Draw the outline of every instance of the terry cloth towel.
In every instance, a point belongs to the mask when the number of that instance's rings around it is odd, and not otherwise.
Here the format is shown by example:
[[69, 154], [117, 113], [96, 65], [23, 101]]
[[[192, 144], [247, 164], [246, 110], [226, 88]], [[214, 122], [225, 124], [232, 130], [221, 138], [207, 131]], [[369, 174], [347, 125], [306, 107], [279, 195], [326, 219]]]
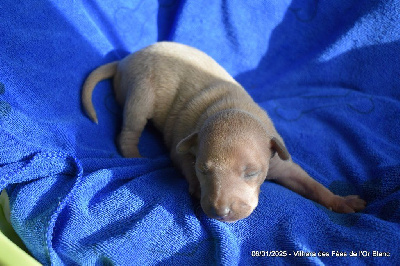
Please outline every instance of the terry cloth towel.
[[[400, 5], [398, 0], [362, 1], [293, 0], [289, 1], [228, 1], [224, 0], [194, 1], [157, 0], [139, 1], [17, 1], [3, 0], [0, 5], [0, 191], [5, 187], [10, 197], [11, 223], [34, 257], [43, 264], [66, 265], [214, 265], [319, 264], [396, 264], [400, 259], [400, 19]], [[249, 218], [230, 224], [210, 219], [204, 214], [198, 203], [189, 196], [187, 183], [171, 162], [161, 136], [151, 125], [147, 126], [140, 140], [139, 149], [145, 158], [127, 159], [120, 156], [114, 141], [121, 127], [121, 108], [116, 104], [109, 80], [99, 83], [94, 93], [94, 102], [100, 122], [96, 126], [84, 113], [80, 104], [80, 89], [88, 74], [99, 65], [119, 59], [152, 43], [164, 40], [175, 41], [193, 46], [209, 54], [242, 84], [260, 106], [268, 111], [294, 160], [326, 187], [339, 195], [358, 194], [369, 203], [362, 213], [350, 214], [335, 213], [277, 184], [266, 182], [262, 185], [259, 205]]]

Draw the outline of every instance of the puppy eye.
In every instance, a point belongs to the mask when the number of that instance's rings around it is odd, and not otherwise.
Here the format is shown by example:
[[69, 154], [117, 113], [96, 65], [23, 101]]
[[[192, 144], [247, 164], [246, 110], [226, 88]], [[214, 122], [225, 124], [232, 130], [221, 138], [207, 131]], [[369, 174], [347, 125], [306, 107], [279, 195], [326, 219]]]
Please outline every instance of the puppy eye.
[[198, 169], [199, 173], [203, 174], [204, 175], [208, 174], [207, 173], [207, 171], [206, 170]]
[[254, 172], [246, 173], [245, 176], [246, 180], [247, 179], [253, 178], [259, 175], [260, 171], [256, 171]]
[[196, 168], [196, 169], [199, 173], [203, 175], [207, 175], [209, 172], [209, 170], [207, 169], [200, 168]]

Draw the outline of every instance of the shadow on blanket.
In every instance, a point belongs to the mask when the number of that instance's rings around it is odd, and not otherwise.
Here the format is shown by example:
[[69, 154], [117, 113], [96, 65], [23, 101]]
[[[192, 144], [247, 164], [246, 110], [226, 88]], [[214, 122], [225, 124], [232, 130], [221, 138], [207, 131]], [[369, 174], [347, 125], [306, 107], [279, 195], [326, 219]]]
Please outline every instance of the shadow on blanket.
[[[264, 88], [269, 91], [263, 95], [265, 97], [274, 98], [282, 96], [281, 87], [275, 88], [276, 84], [292, 85], [299, 83], [305, 85], [306, 78], [311, 78], [315, 75], [314, 71], [302, 73], [302, 70], [307, 70], [310, 68], [309, 64], [314, 65], [318, 63], [320, 54], [329, 49], [331, 45], [344, 36], [354, 25], [361, 17], [375, 8], [380, 2], [369, 1], [361, 10], [357, 4], [350, 1], [346, 2], [336, 1], [338, 2], [310, 1], [294, 0], [289, 6], [282, 20], [272, 31], [270, 36], [267, 51], [260, 61], [256, 69], [240, 74], [235, 77], [245, 88], [251, 91], [254, 88]], [[341, 67], [333, 65], [336, 68], [331, 68], [329, 72], [321, 73], [320, 80], [324, 83], [326, 78], [330, 79], [332, 75], [342, 73], [335, 73]], [[284, 97], [291, 96], [286, 94], [297, 90], [286, 90]], [[366, 57], [359, 58], [369, 58], [371, 53], [365, 52]], [[314, 70], [320, 70], [317, 65]], [[317, 17], [317, 12], [321, 13]], [[374, 65], [375, 64], [371, 64], [371, 69]], [[322, 25], [317, 28], [316, 25]]]

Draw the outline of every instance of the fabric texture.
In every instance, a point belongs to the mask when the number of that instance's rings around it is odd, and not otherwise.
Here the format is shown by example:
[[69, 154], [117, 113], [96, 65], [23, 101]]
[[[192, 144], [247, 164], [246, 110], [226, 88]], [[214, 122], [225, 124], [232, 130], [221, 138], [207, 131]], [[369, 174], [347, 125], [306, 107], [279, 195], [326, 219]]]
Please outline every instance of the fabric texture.
[[[321, 264], [398, 264], [400, 253], [400, 5], [398, 0], [362, 1], [295, 0], [289, 1], [234, 0], [180, 1], [173, 0], [123, 1], [17, 1], [3, 0], [0, 5], [0, 191], [5, 187], [10, 197], [11, 223], [33, 256], [45, 265], [156, 265], [256, 265], [292, 263]], [[198, 202], [189, 196], [187, 182], [172, 164], [159, 132], [149, 123], [140, 140], [139, 149], [144, 158], [128, 159], [121, 157], [115, 145], [115, 139], [121, 127], [121, 108], [116, 104], [109, 80], [99, 83], [94, 91], [93, 100], [99, 119], [99, 126], [90, 121], [83, 111], [80, 101], [81, 86], [89, 73], [98, 66], [119, 59], [152, 43], [164, 40], [175, 41], [193, 46], [209, 54], [243, 85], [258, 104], [268, 112], [294, 160], [319, 182], [340, 195], [357, 194], [367, 201], [366, 210], [355, 214], [341, 214], [335, 213], [277, 184], [266, 182], [262, 185], [259, 205], [249, 218], [230, 224], [210, 219], [204, 214]]]

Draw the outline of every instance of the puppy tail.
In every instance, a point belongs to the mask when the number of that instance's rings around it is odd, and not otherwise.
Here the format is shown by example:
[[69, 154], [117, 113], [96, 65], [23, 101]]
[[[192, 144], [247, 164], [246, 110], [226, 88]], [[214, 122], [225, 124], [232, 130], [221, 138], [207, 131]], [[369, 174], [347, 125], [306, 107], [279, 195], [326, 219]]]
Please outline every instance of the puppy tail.
[[105, 79], [108, 79], [113, 77], [117, 71], [118, 61], [116, 61], [101, 66], [96, 69], [92, 72], [90, 74], [87, 78], [83, 86], [82, 93], [82, 103], [85, 110], [91, 120], [98, 124], [98, 120], [97, 115], [92, 102], [92, 94], [95, 87], [97, 83]]

